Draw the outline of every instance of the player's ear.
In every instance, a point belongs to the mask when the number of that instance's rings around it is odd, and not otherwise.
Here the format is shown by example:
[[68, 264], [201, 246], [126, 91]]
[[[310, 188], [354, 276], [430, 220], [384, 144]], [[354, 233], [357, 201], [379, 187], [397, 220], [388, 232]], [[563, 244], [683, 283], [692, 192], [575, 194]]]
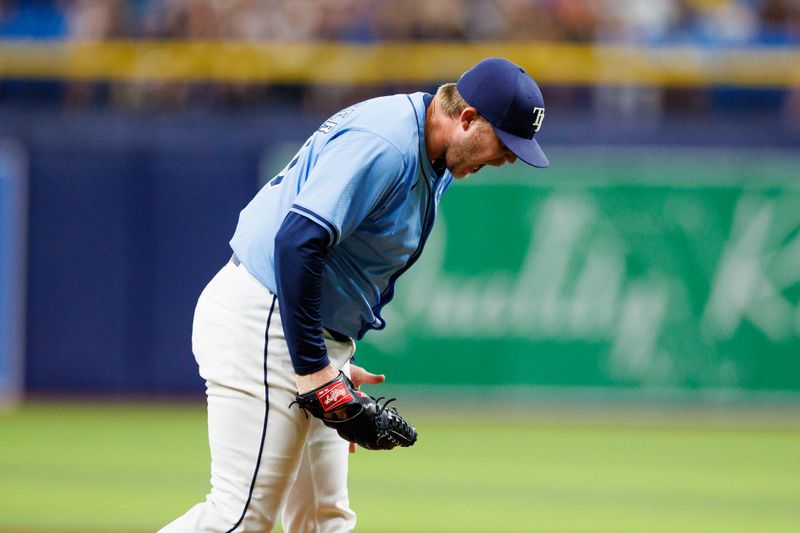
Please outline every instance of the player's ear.
[[460, 124], [463, 130], [466, 131], [475, 120], [480, 117], [480, 116], [476, 108], [468, 106], [462, 110], [459, 118]]

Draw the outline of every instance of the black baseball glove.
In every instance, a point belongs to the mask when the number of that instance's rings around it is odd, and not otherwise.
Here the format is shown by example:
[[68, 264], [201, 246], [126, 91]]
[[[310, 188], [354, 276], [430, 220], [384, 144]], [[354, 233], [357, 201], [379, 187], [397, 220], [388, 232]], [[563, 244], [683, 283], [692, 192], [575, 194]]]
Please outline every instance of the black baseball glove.
[[336, 430], [343, 439], [371, 450], [388, 450], [398, 446], [407, 447], [413, 445], [417, 439], [417, 431], [395, 409], [385, 407], [393, 398], [380, 405], [381, 398], [376, 399], [355, 388], [351, 381], [341, 370], [338, 377], [315, 389], [303, 394], [297, 394], [295, 402], [307, 412], [322, 420], [325, 425]]

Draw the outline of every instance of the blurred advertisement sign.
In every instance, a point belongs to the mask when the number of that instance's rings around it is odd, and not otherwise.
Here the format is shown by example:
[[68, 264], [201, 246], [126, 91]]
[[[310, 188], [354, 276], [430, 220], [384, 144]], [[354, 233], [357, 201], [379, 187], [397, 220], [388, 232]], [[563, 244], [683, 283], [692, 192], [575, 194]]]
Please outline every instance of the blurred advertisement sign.
[[25, 157], [20, 146], [10, 141], [0, 139], [0, 403], [11, 403], [19, 399], [23, 391], [23, 368], [25, 307], [24, 303], [25, 287], [26, 227], [27, 219], [27, 175]]
[[396, 300], [384, 310], [388, 328], [364, 339], [364, 361], [402, 382], [467, 385], [517, 385], [674, 394], [710, 394], [725, 398], [755, 393], [800, 393], [800, 157], [784, 153], [663, 149], [580, 149], [554, 149], [552, 169], [538, 172], [516, 167], [483, 172], [451, 187], [444, 199], [435, 230], [419, 263], [398, 284]]

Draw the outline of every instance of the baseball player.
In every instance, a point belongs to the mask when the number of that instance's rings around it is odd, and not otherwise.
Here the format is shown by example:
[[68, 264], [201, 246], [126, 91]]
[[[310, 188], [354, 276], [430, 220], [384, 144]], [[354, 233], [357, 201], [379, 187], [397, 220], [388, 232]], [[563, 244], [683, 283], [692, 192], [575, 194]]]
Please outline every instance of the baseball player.
[[195, 312], [192, 338], [194, 355], [207, 388], [209, 441], [211, 457], [211, 490], [206, 499], [164, 528], [162, 532], [270, 532], [281, 515], [286, 532], [338, 532], [354, 530], [356, 518], [349, 504], [346, 484], [348, 451], [355, 443], [372, 450], [414, 445], [417, 431], [397, 413], [358, 390], [362, 383], [381, 383], [384, 378], [353, 364], [355, 341], [386, 324], [380, 313], [393, 297], [396, 279], [416, 262], [434, 223], [438, 203], [454, 178], [463, 178], [487, 165], [500, 166], [518, 159], [537, 167], [548, 167], [548, 161], [534, 137], [544, 118], [543, 96], [533, 79], [521, 68], [503, 59], [491, 58], [479, 62], [456, 82], [442, 85], [434, 96], [424, 93], [400, 94], [364, 101], [335, 114], [314, 132], [280, 173], [267, 183], [243, 210], [231, 242], [233, 256], [201, 293]]

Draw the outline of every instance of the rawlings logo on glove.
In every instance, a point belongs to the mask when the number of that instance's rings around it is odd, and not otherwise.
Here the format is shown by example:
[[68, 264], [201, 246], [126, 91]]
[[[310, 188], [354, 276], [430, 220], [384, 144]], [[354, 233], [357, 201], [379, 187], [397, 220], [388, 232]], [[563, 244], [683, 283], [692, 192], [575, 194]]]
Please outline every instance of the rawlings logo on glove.
[[345, 384], [341, 381], [337, 381], [317, 390], [316, 395], [320, 402], [325, 412], [331, 411], [353, 399], [349, 393]]
[[325, 425], [336, 430], [342, 438], [371, 450], [383, 449], [387, 450], [398, 446], [407, 447], [413, 445], [417, 439], [416, 429], [410, 424], [393, 408], [386, 407], [393, 399], [387, 400], [382, 406], [379, 402], [382, 398], [375, 399], [356, 389], [348, 377], [341, 372], [338, 377], [316, 389], [303, 394], [297, 394], [295, 402], [307, 412], [322, 420]]

